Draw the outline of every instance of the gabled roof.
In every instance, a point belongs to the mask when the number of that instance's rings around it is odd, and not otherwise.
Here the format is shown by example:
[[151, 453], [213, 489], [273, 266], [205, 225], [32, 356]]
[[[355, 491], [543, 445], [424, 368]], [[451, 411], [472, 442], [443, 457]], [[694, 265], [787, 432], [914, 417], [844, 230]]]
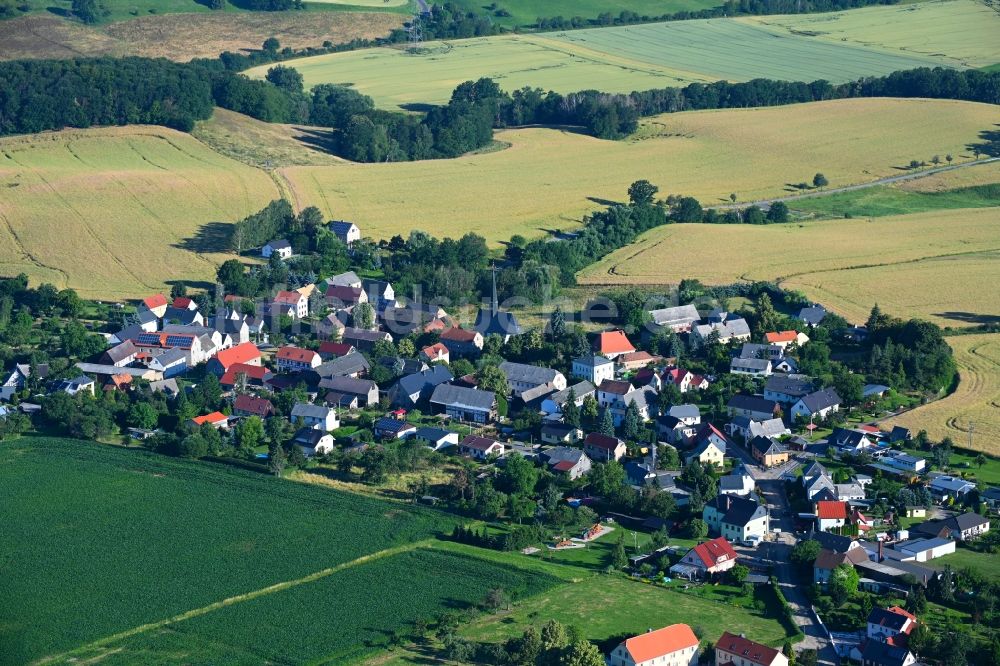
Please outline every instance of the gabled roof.
[[699, 641], [692, 629], [686, 624], [675, 624], [625, 640], [623, 645], [634, 663], [641, 663], [671, 654], [678, 651], [698, 647]]
[[293, 421], [299, 418], [326, 419], [330, 413], [334, 411], [332, 408], [306, 403], [298, 403], [293, 406], [290, 416]]
[[320, 343], [318, 350], [320, 354], [327, 354], [333, 356], [340, 357], [345, 356], [355, 351], [355, 348], [351, 345], [347, 343], [328, 341], [324, 341]]
[[968, 512], [945, 520], [945, 524], [949, 527], [963, 531], [983, 525], [989, 525], [989, 520], [983, 516], [972, 512]]
[[595, 392], [596, 388], [591, 382], [584, 380], [561, 391], [553, 393], [546, 398], [561, 406], [568, 401], [570, 392], [573, 391], [578, 399], [580, 399]]
[[224, 350], [220, 351], [216, 354], [215, 358], [222, 366], [224, 370], [228, 370], [233, 364], [246, 364], [253, 360], [260, 359], [261, 354], [256, 345], [250, 342], [245, 342]]
[[325, 432], [308, 427], [302, 427], [294, 435], [293, 440], [296, 444], [308, 446], [310, 448], [315, 448], [323, 438], [329, 436]]
[[594, 346], [596, 350], [602, 354], [607, 354], [612, 353], [616, 354], [634, 352], [635, 348], [622, 330], [616, 330], [612, 331], [605, 331], [598, 334]]
[[328, 225], [333, 232], [339, 235], [345, 235], [353, 228], [358, 228], [355, 223], [346, 221], [330, 221]]
[[503, 361], [498, 366], [510, 382], [522, 382], [540, 385], [554, 382], [557, 377], [560, 373], [554, 369], [526, 364]]
[[841, 404], [842, 400], [833, 388], [825, 388], [807, 395], [799, 399], [810, 413], [814, 413]]
[[264, 247], [270, 247], [273, 249], [281, 249], [290, 248], [291, 246], [288, 240], [284, 239], [276, 239], [278, 240], [273, 240], [267, 243]]
[[615, 362], [601, 355], [594, 355], [588, 356], [579, 357], [573, 360], [573, 364], [578, 364], [590, 368], [601, 367], [607, 365], [613, 365]]
[[765, 372], [771, 368], [771, 362], [769, 359], [753, 358], [745, 358], [740, 357], [731, 359], [730, 364], [731, 369], [737, 368], [740, 369], [753, 370]]
[[869, 638], [863, 645], [861, 650], [862, 660], [866, 663], [872, 663], [878, 666], [904, 666], [910, 655], [909, 651], [905, 648], [893, 645]]
[[765, 333], [765, 338], [768, 343], [773, 344], [785, 342], [793, 342], [797, 340], [798, 332], [793, 330], [784, 330], [786, 331], [772, 332]]
[[273, 302], [288, 305], [296, 305], [300, 300], [303, 297], [302, 294], [296, 291], [288, 291], [284, 290], [278, 292], [274, 297]]
[[584, 441], [585, 445], [613, 452], [616, 449], [623, 443], [617, 438], [594, 432], [587, 435]]
[[200, 425], [207, 423], [212, 423], [212, 424], [224, 422], [228, 420], [228, 417], [220, 412], [216, 411], [208, 414], [195, 417], [192, 420], [195, 424]]
[[334, 358], [315, 367], [313, 371], [319, 378], [326, 378], [340, 376], [347, 376], [361, 373], [370, 369], [370, 365], [367, 359], [363, 354], [353, 351], [345, 355]]
[[444, 331], [440, 335], [440, 339], [445, 341], [471, 343], [476, 339], [477, 335], [479, 335], [478, 331], [472, 330], [468, 330], [457, 327], [454, 327]]
[[685, 305], [649, 311], [654, 323], [663, 326], [685, 326], [701, 320], [701, 317], [693, 303]]
[[687, 419], [700, 418], [700, 408], [694, 404], [681, 404], [679, 405], [673, 405], [668, 409], [667, 414], [679, 419]]
[[486, 452], [493, 446], [503, 443], [491, 438], [474, 435], [468, 435], [460, 441], [460, 446]]
[[274, 410], [272, 403], [269, 400], [247, 394], [241, 394], [235, 399], [233, 405], [234, 409], [263, 417], [271, 414]]
[[407, 395], [412, 395], [416, 393], [423, 393], [430, 390], [439, 385], [452, 380], [453, 376], [446, 366], [439, 365], [435, 365], [430, 369], [403, 377], [398, 382], [399, 388]]
[[813, 389], [813, 384], [811, 378], [800, 376], [794, 376], [774, 375], [769, 377], [765, 385], [765, 391], [770, 391], [787, 395], [794, 397], [801, 397], [810, 393]]
[[365, 379], [359, 379], [347, 376], [335, 376], [322, 379], [319, 386], [324, 389], [341, 393], [368, 397], [372, 390], [378, 390], [374, 381]]
[[750, 445], [752, 450], [760, 455], [777, 455], [786, 452], [785, 448], [770, 438], [763, 436], [756, 436], [751, 440]]
[[598, 388], [599, 391], [623, 396], [631, 392], [633, 389], [632, 385], [627, 381], [605, 379], [601, 383]]
[[305, 363], [309, 363], [319, 355], [314, 351], [292, 346], [286, 346], [279, 349], [277, 353], [277, 359]]
[[816, 509], [818, 519], [841, 519], [846, 520], [847, 516], [848, 506], [847, 502], [835, 501], [818, 501]]
[[740, 636], [733, 635], [727, 631], [722, 634], [716, 644], [717, 649], [739, 656], [760, 664], [768, 665], [772, 664], [780, 653], [777, 649], [771, 648]]
[[220, 379], [220, 383], [224, 386], [234, 386], [239, 375], [245, 375], [248, 380], [262, 381], [271, 373], [266, 367], [239, 363], [235, 363], [228, 368]]
[[348, 286], [362, 283], [361, 280], [355, 272], [351, 271], [349, 271], [327, 278], [326, 283], [330, 285], [335, 285]]
[[157, 308], [166, 306], [168, 302], [166, 297], [162, 294], [155, 294], [153, 295], [142, 299], [142, 303], [150, 310]]
[[411, 430], [416, 430], [416, 426], [408, 422], [391, 417], [380, 417], [374, 424], [374, 429], [381, 432], [397, 434]]
[[448, 405], [482, 411], [491, 411], [496, 403], [496, 395], [492, 392], [446, 384], [436, 386], [430, 400], [433, 404]]
[[777, 406], [776, 402], [759, 396], [755, 396], [740, 394], [734, 394], [727, 404], [729, 408], [756, 412], [773, 414]]
[[810, 306], [801, 309], [798, 314], [798, 318], [808, 324], [814, 326], [819, 324], [827, 314], [825, 309], [821, 306]]
[[757, 519], [766, 514], [766, 507], [751, 499], [732, 495], [718, 495], [705, 505], [711, 507], [723, 516], [722, 523], [744, 527], [753, 520]]
[[728, 541], [722, 536], [700, 544], [692, 549], [695, 554], [701, 559], [706, 568], [711, 568], [721, 561], [725, 561], [732, 560], [737, 558], [737, 554]]
[[138, 351], [131, 340], [127, 340], [115, 346], [110, 348], [104, 352], [104, 356], [113, 363], [117, 363], [138, 353]]
[[391, 340], [391, 334], [381, 331], [375, 331], [351, 327], [347, 327], [341, 334], [342, 341], [352, 340], [356, 340], [374, 343], [381, 340]]

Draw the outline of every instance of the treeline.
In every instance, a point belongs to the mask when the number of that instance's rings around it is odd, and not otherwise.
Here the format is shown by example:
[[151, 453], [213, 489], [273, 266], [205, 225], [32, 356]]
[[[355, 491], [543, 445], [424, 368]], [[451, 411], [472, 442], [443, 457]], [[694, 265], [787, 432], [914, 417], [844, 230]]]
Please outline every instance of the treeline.
[[940, 328], [930, 322], [914, 319], [906, 321], [886, 315], [875, 305], [866, 323], [868, 337], [865, 344], [870, 347], [864, 370], [871, 379], [899, 388], [909, 388], [935, 392], [949, 389], [955, 381], [957, 372], [951, 349], [945, 340]]
[[205, 73], [195, 68], [165, 60], [129, 57], [88, 59], [11, 61], [0, 63], [0, 135], [31, 133], [67, 127], [81, 127], [134, 124], [156, 124], [187, 131], [192, 129], [196, 120], [209, 118], [214, 105], [211, 83]]
[[699, 10], [681, 11], [659, 15], [642, 15], [626, 9], [615, 15], [610, 12], [603, 12], [595, 18], [586, 18], [579, 16], [568, 18], [561, 16], [539, 18], [533, 27], [543, 30], [577, 29], [591, 27], [618, 26], [644, 23], [729, 17], [740, 15], [792, 14], [837, 11], [868, 6], [898, 4], [898, 0], [730, 0], [718, 6]]

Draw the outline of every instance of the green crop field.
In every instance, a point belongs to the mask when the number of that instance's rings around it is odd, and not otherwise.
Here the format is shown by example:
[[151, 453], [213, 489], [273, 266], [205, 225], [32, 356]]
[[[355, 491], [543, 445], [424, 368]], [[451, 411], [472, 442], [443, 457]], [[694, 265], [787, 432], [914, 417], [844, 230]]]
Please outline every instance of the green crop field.
[[[493, 20], [500, 25], [509, 27], [534, 25], [539, 18], [550, 18], [560, 16], [567, 19], [578, 17], [593, 19], [604, 13], [610, 13], [617, 17], [623, 11], [634, 12], [642, 16], [657, 17], [681, 11], [694, 11], [711, 8], [723, 4], [718, 0], [498, 0], [497, 5], [507, 12], [510, 16], [492, 16]], [[481, 0], [454, 0], [454, 3], [468, 11], [481, 12], [488, 3]]]
[[788, 204], [791, 210], [820, 217], [873, 217], [952, 209], [993, 207], [1000, 206], [1000, 182], [988, 185], [975, 185], [949, 190], [928, 192], [907, 190], [897, 186], [885, 185], [833, 194], [826, 196], [793, 201]]
[[[741, 280], [778, 280], [786, 287], [799, 290], [852, 321], [863, 321], [876, 301], [887, 312], [900, 317], [924, 317], [941, 325], [962, 327], [977, 324], [999, 316], [995, 291], [982, 288], [1000, 277], [1000, 237], [996, 234], [997, 208], [954, 210], [898, 216], [818, 221], [763, 226], [686, 224], [659, 227], [583, 271], [577, 278], [584, 284], [673, 284], [684, 278], [696, 277], [710, 284], [726, 284]], [[707, 247], [714, 248], [711, 261], [700, 262], [696, 270], [687, 262], [670, 261], [671, 257], [696, 257]]]
[[[1000, 32], [1000, 15], [973, 0], [951, 0], [910, 5], [868, 8], [818, 16], [833, 22], [836, 38], [795, 26], [811, 17], [778, 17], [684, 21], [525, 35], [512, 35], [428, 43], [417, 53], [402, 47], [387, 47], [311, 57], [287, 62], [303, 74], [307, 87], [322, 83], [347, 84], [374, 98], [378, 106], [388, 108], [447, 101], [454, 87], [462, 81], [489, 76], [509, 91], [526, 85], [564, 92], [589, 89], [618, 92], [675, 86], [695, 81], [746, 80], [759, 77], [809, 81], [821, 78], [836, 82], [923, 66], [972, 66], [1000, 61], [1000, 49], [994, 36]], [[264, 77], [266, 66], [248, 70], [249, 76]]]
[[972, 156], [963, 148], [1000, 119], [996, 106], [949, 101], [858, 99], [758, 109], [689, 112], [646, 118], [633, 140], [611, 142], [562, 130], [534, 128], [500, 131], [495, 138], [512, 146], [505, 150], [447, 160], [402, 163], [291, 167], [280, 170], [298, 206], [315, 205], [332, 217], [355, 220], [367, 235], [381, 239], [419, 229], [440, 236], [458, 236], [471, 230], [496, 243], [518, 233], [535, 237], [549, 229], [570, 228], [607, 200], [622, 201], [630, 182], [645, 178], [660, 187], [660, 197], [671, 193], [697, 196], [706, 206], [727, 203], [732, 192], [743, 202], [788, 194], [788, 184], [811, 180], [816, 171], [825, 173], [833, 188], [898, 174], [913, 159], [929, 160], [936, 154], [953, 154], [956, 161], [969, 161]]
[[[4, 487], [4, 500], [0, 505], [0, 554], [4, 574], [0, 579], [0, 642], [4, 662], [23, 663], [72, 650], [110, 636], [284, 582], [297, 580], [387, 549], [416, 543], [451, 527], [443, 514], [204, 463], [171, 459], [137, 450], [129, 451], [79, 441], [32, 437], [0, 446], [0, 487]], [[289, 613], [306, 628], [312, 618], [318, 620], [331, 609], [321, 606], [308, 614], [300, 607]], [[343, 570], [331, 575], [331, 584]]]
[[544, 591], [560, 581], [554, 577], [513, 567], [506, 567], [466, 555], [440, 550], [417, 549], [351, 568], [317, 581], [222, 608], [175, 624], [163, 630], [148, 632], [109, 644], [94, 652], [104, 664], [159, 663], [214, 664], [225, 662], [306, 663], [347, 663], [385, 648], [394, 632], [411, 630], [413, 621], [423, 620], [430, 624], [444, 610], [461, 611], [482, 603], [490, 589], [500, 587], [515, 600]]
[[138, 297], [164, 288], [165, 281], [183, 279], [192, 283], [213, 278], [217, 264], [224, 260], [217, 239], [204, 237], [216, 224], [231, 222], [257, 210], [280, 194], [274, 182], [262, 171], [221, 156], [188, 135], [163, 128], [131, 127], [70, 131], [0, 139], [0, 273], [15, 274], [24, 271], [34, 280], [77, 289], [83, 296], [106, 298]]

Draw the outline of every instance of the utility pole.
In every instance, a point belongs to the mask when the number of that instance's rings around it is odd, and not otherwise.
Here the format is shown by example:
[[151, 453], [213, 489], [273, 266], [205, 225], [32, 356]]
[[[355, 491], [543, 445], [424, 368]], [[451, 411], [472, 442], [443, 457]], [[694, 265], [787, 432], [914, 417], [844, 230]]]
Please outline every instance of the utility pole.
[[968, 447], [970, 451], [974, 451], [973, 442], [975, 428], [974, 421], [970, 419], [968, 426]]

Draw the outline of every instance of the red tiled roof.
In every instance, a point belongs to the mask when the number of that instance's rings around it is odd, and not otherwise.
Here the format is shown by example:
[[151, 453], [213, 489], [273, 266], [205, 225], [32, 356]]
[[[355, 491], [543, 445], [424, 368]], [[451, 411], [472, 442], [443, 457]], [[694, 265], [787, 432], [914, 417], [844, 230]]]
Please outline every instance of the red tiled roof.
[[620, 445], [620, 440], [616, 438], [605, 435], [601, 433], [591, 433], [584, 439], [585, 444], [591, 446], [609, 451], [613, 451]]
[[625, 640], [624, 645], [634, 663], [640, 663], [671, 654], [678, 651], [699, 646], [699, 641], [688, 624], [674, 624], [655, 631], [651, 631], [641, 635]]
[[306, 363], [312, 361], [318, 354], [314, 351], [300, 348], [293, 346], [286, 346], [279, 349], [277, 355], [277, 359], [286, 360]]
[[440, 338], [444, 340], [462, 342], [473, 342], [478, 332], [466, 330], [458, 327], [453, 327], [441, 333]]
[[448, 324], [444, 319], [440, 318], [436, 318], [424, 326], [423, 331], [425, 332], [442, 331], [448, 328]]
[[303, 296], [299, 292], [293, 291], [279, 291], [276, 295], [273, 300], [276, 303], [280, 303], [288, 305], [296, 305]]
[[624, 363], [644, 362], [651, 363], [659, 360], [663, 357], [653, 355], [646, 351], [635, 351], [637, 352], [626, 353], [618, 358]]
[[842, 519], [846, 520], [847, 516], [847, 503], [838, 501], [819, 501], [817, 504], [817, 516], [821, 519]]
[[150, 310], [167, 305], [167, 298], [162, 294], [155, 294], [142, 300], [144, 304]]
[[442, 355], [449, 355], [449, 349], [443, 344], [439, 342], [422, 349], [422, 353], [430, 359], [435, 359]]
[[264, 416], [273, 412], [273, 405], [269, 400], [246, 394], [242, 394], [237, 397], [233, 403], [234, 409], [260, 416]]
[[255, 359], [260, 359], [261, 355], [259, 350], [256, 345], [250, 342], [246, 342], [218, 352], [215, 357], [218, 362], [222, 365], [224, 371], [228, 370], [231, 366], [237, 363], [246, 364]]
[[330, 341], [325, 341], [320, 343], [318, 350], [320, 354], [327, 354], [335, 356], [343, 356], [349, 354], [354, 348], [353, 346], [347, 343], [334, 342]]
[[797, 338], [798, 334], [797, 331], [791, 330], [786, 330], [784, 331], [766, 333], [765, 337], [767, 342], [772, 344], [784, 342], [794, 342]]
[[737, 554], [728, 541], [723, 536], [718, 538], [707, 541], [693, 548], [694, 551], [703, 562], [707, 568], [713, 568], [718, 562], [726, 560], [736, 560]]
[[195, 424], [200, 425], [206, 423], [213, 423], [211, 424], [222, 422], [227, 420], [226, 416], [220, 412], [216, 411], [209, 414], [196, 417], [192, 419]]
[[558, 462], [552, 466], [552, 469], [562, 472], [570, 471], [574, 467], [575, 463], [570, 460], [565, 460]]
[[604, 354], [611, 353], [623, 353], [634, 352], [635, 348], [628, 339], [623, 331], [619, 330], [607, 331], [599, 333], [594, 347], [600, 352]]
[[187, 309], [191, 307], [192, 301], [190, 298], [184, 297], [175, 297], [172, 303], [172, 307], [178, 309]]
[[344, 303], [351, 303], [360, 302], [361, 298], [364, 293], [362, 289], [353, 287], [336, 285], [331, 285], [327, 290], [325, 294], [327, 299], [336, 299]]
[[246, 376], [248, 380], [253, 380], [262, 381], [269, 371], [266, 367], [245, 364], [241, 363], [235, 363], [228, 368], [220, 380], [220, 384], [224, 386], [231, 386], [235, 385], [238, 375], [242, 374]]
[[743, 637], [724, 632], [716, 644], [716, 649], [759, 664], [769, 665], [773, 663], [778, 655], [779, 651]]

